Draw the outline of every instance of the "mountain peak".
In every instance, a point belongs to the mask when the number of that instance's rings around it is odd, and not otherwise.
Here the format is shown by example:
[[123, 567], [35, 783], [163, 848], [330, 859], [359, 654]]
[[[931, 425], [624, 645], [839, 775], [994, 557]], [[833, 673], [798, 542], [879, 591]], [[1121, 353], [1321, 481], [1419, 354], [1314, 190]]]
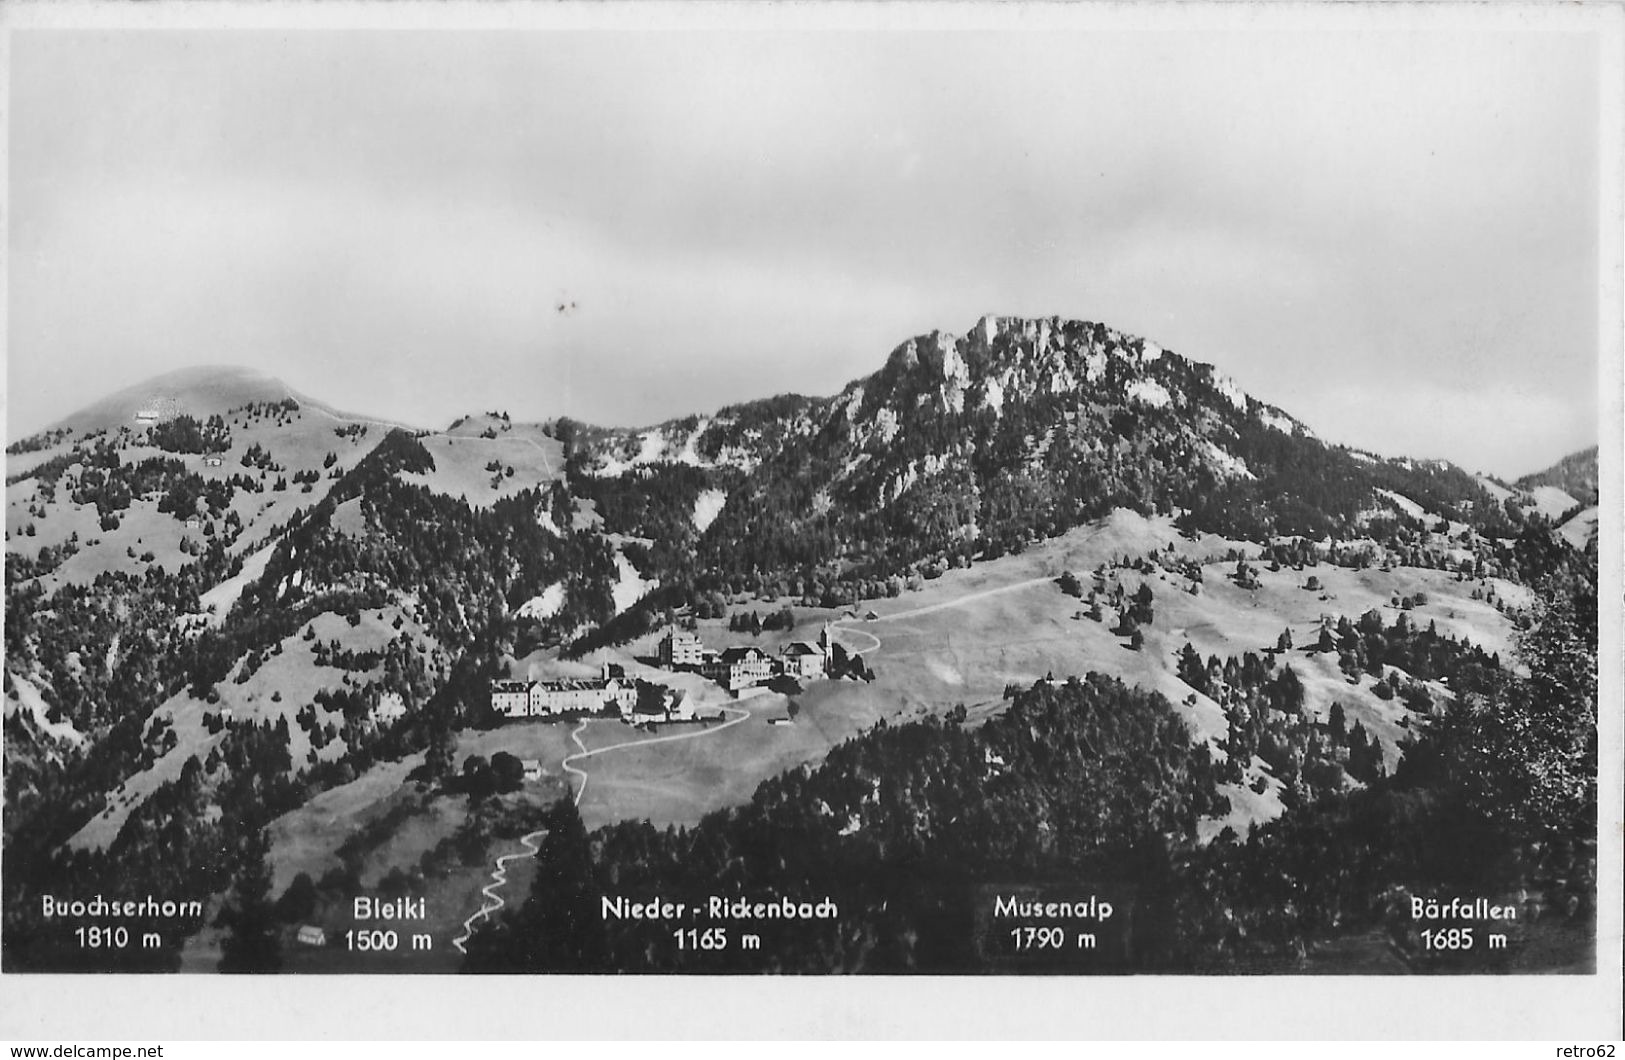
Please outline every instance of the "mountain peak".
[[1154, 394], [1161, 389], [1138, 379], [1161, 372], [1165, 351], [1159, 346], [1096, 323], [1053, 316], [1032, 318], [989, 313], [982, 316], [962, 335], [937, 330], [912, 338], [894, 350], [877, 380], [885, 387], [902, 386], [909, 400], [918, 400], [918, 390], [939, 390], [941, 408], [963, 412], [968, 394], [973, 404], [998, 410], [1006, 395], [1056, 394], [1103, 385], [1121, 388], [1132, 386]]
[[251, 404], [275, 404], [290, 400], [328, 414], [339, 420], [379, 422], [413, 429], [406, 425], [345, 412], [302, 394], [277, 377], [255, 368], [236, 365], [199, 365], [172, 370], [127, 387], [90, 404], [50, 425], [45, 431], [68, 430], [79, 436], [123, 426], [140, 429], [142, 425], [186, 415], [199, 420]]
[[125, 425], [135, 425], [140, 417], [166, 419], [181, 415], [204, 417], [254, 402], [278, 402], [289, 399], [302, 400], [282, 381], [261, 371], [239, 366], [191, 366], [162, 374], [125, 388], [82, 409], [54, 424], [52, 428], [68, 428], [83, 433]]

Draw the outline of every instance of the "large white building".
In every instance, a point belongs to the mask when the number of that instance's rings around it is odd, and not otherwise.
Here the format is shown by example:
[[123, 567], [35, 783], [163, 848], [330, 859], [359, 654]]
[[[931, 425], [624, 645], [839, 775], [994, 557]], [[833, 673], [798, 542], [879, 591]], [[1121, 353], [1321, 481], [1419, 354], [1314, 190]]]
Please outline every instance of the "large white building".
[[659, 658], [663, 668], [674, 670], [686, 668], [700, 668], [704, 662], [705, 650], [699, 637], [693, 633], [672, 628], [659, 643]]
[[551, 716], [575, 712], [584, 713], [597, 713], [612, 705], [623, 714], [636, 699], [635, 683], [624, 679], [612, 678], [608, 680], [592, 679], [538, 681], [531, 686], [529, 698], [529, 712], [531, 716]]
[[528, 716], [530, 699], [531, 681], [494, 681], [491, 686], [491, 704], [494, 712], [507, 717]]
[[702, 666], [702, 673], [707, 677], [718, 682], [731, 692], [767, 682], [775, 675], [775, 667], [772, 659], [764, 652], [752, 646], [736, 647], [727, 649], [719, 655], [709, 656]]
[[598, 714], [610, 706], [624, 715], [630, 711], [637, 698], [636, 681], [627, 679], [620, 667], [605, 663], [597, 679], [564, 679], [541, 681], [493, 681], [491, 687], [492, 710], [505, 717], [546, 717], [572, 713]]
[[779, 663], [782, 672], [802, 680], [823, 679], [827, 673], [827, 657], [825, 651], [803, 641], [796, 641], [786, 646], [781, 653]]

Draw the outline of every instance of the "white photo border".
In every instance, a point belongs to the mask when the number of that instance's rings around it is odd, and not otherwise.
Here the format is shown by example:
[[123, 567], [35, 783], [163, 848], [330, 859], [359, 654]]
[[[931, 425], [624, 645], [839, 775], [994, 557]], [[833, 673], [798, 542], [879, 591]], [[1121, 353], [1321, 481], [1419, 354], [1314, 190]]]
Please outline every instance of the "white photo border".
[[[265, 33], [339, 28], [383, 31], [704, 29], [873, 30], [1108, 29], [1257, 32], [1277, 29], [1566, 32], [1592, 35], [1600, 52], [1598, 398], [1600, 417], [1599, 848], [1597, 972], [1589, 976], [1332, 977], [507, 977], [377, 976], [232, 978], [207, 976], [0, 975], [0, 1040], [227, 1039], [849, 1038], [1310, 1039], [1617, 1039], [1621, 1033], [1622, 877], [1622, 619], [1622, 369], [1622, 120], [1625, 116], [1625, 9], [1615, 4], [1289, 3], [1193, 4], [991, 3], [560, 3], [313, 3], [255, 2], [119, 4], [12, 1], [0, 7], [0, 69], [8, 69], [14, 35], [65, 30], [225, 29]], [[0, 111], [10, 129], [9, 84]]]

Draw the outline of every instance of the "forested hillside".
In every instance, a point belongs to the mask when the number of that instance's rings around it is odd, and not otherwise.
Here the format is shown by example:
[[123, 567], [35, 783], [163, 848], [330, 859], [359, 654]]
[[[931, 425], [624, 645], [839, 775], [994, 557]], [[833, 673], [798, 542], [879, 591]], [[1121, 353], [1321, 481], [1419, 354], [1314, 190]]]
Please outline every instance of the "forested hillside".
[[[1524, 533], [1530, 516], [1520, 504], [1497, 501], [1474, 476], [1448, 463], [1379, 458], [1323, 443], [1299, 422], [1243, 393], [1217, 370], [1096, 323], [987, 317], [963, 337], [934, 332], [900, 345], [880, 371], [823, 400], [780, 398], [732, 409], [711, 421], [680, 421], [642, 432], [565, 431], [575, 491], [606, 500], [619, 532], [659, 529], [689, 538], [685, 517], [702, 491], [720, 489], [728, 500], [675, 569], [669, 553], [647, 557], [665, 583], [685, 586], [656, 602], [662, 607], [719, 591], [848, 601], [877, 594], [886, 579], [916, 577], [1025, 548], [1122, 507], [1145, 514], [1180, 512], [1182, 528], [1250, 540], [1292, 535], [1316, 540], [1373, 537], [1389, 545], [1397, 532], [1444, 532], [1482, 553]], [[724, 423], [754, 444], [742, 451], [713, 441]]]
[[1598, 497], [1598, 448], [1594, 446], [1565, 457], [1554, 465], [1544, 470], [1518, 479], [1515, 484], [1519, 489], [1530, 490], [1545, 486], [1558, 488], [1582, 503], [1596, 504]]
[[[1542, 618], [1522, 648], [1530, 676], [1516, 677], [1457, 645], [1409, 637], [1468, 687], [1412, 742], [1395, 773], [1359, 760], [1348, 748], [1323, 760], [1339, 781], [1307, 784], [1283, 817], [1242, 840], [1227, 832], [1208, 846], [1196, 842], [1196, 820], [1221, 811], [1215, 788], [1224, 770], [1190, 742], [1166, 701], [1096, 675], [1040, 684], [1018, 694], [1007, 713], [973, 730], [955, 716], [878, 729], [837, 749], [817, 770], [794, 771], [761, 786], [749, 806], [707, 817], [696, 829], [660, 831], [633, 821], [588, 835], [569, 800], [554, 809], [526, 904], [475, 936], [465, 967], [469, 971], [592, 971], [985, 972], [1020, 962], [986, 931], [988, 895], [1021, 882], [1057, 882], [1110, 896], [1132, 920], [1129, 946], [1096, 955], [1030, 954], [1027, 970], [1184, 972], [1293, 969], [1341, 939], [1376, 933], [1376, 949], [1420, 972], [1483, 967], [1422, 946], [1408, 898], [1465, 891], [1507, 899], [1520, 909], [1512, 946], [1490, 958], [1491, 967], [1517, 967], [1537, 930], [1568, 939], [1557, 959], [1585, 965], [1595, 913], [1595, 582], [1549, 582]], [[699, 903], [711, 894], [756, 901], [835, 902], [836, 918], [728, 925], [762, 932], [763, 948], [686, 949], [672, 941], [669, 924], [603, 916], [605, 895]], [[1271, 694], [1266, 714], [1288, 723], [1298, 715], [1289, 693]], [[1333, 742], [1334, 723], [1308, 725], [1313, 738]], [[1232, 730], [1232, 753], [1247, 738]]]
[[[298, 514], [219, 627], [190, 628], [180, 619], [196, 611], [198, 594], [234, 570], [220, 543], [176, 576], [154, 571], [141, 580], [106, 574], [89, 588], [65, 587], [38, 609], [40, 589], [9, 592], [8, 672], [42, 674], [55, 711], [93, 739], [82, 749], [61, 748], [54, 768], [7, 772], [7, 966], [64, 969], [97, 966], [101, 955], [75, 950], [36, 923], [32, 911], [40, 895], [83, 896], [135, 886], [205, 898], [224, 889], [263, 826], [318, 792], [366, 771], [376, 761], [444, 742], [453, 729], [487, 716], [486, 683], [505, 644], [510, 651], [517, 628], [509, 609], [552, 580], [572, 585], [572, 611], [557, 621], [595, 622], [609, 617], [610, 550], [596, 534], [549, 535], [535, 532], [541, 494], [531, 490], [482, 510], [400, 480], [399, 474], [427, 468], [431, 459], [415, 438], [397, 430], [341, 479], [313, 509]], [[333, 651], [328, 665], [364, 676], [353, 689], [304, 704], [288, 699], [272, 721], [210, 719], [209, 707], [278, 657], [324, 614], [359, 621], [362, 611], [410, 617], [428, 640], [407, 639], [370, 658]], [[131, 777], [175, 755], [179, 774], [138, 805], [105, 850], [65, 849], [61, 845]], [[160, 706], [188, 701], [205, 704], [203, 722], [214, 734], [192, 754], [174, 738], [182, 711]], [[289, 758], [290, 718], [326, 732], [334, 751], [308, 763]], [[406, 716], [390, 724], [371, 720], [383, 696], [398, 696]], [[165, 948], [139, 958], [162, 967], [185, 938], [168, 925]], [[358, 505], [360, 524], [335, 527], [335, 514], [344, 505]]]
[[1204, 747], [1195, 747], [1164, 700], [1094, 676], [1025, 691], [1005, 715], [973, 731], [957, 717], [880, 729], [840, 748], [817, 771], [794, 771], [763, 785], [748, 807], [709, 818], [693, 831], [657, 833], [646, 824], [628, 823], [587, 838], [568, 802], [557, 807], [532, 898], [502, 928], [478, 935], [467, 965], [474, 970], [719, 971], [763, 967], [761, 955], [680, 952], [641, 923], [606, 925], [598, 910], [599, 894], [742, 895], [759, 899], [835, 900], [843, 915], [827, 923], [782, 925], [772, 936], [768, 969], [791, 971], [976, 970], [969, 896], [976, 884], [1062, 875], [1136, 888], [1166, 870], [1169, 847], [1193, 844], [1197, 819], [1222, 810], [1214, 791], [1215, 770]]
[[[1073, 536], [1116, 542], [1075, 573], [1027, 570], [962, 593], [967, 600], [1037, 585], [1061, 613], [1042, 622], [1067, 670], [1033, 687], [1023, 647], [1008, 705], [992, 689], [966, 713], [952, 693], [985, 681], [957, 670], [975, 647], [898, 622], [885, 636], [922, 645], [819, 745], [752, 737], [753, 769], [727, 796], [736, 803], [773, 770], [751, 803], [672, 834], [635, 821], [587, 835], [562, 809], [544, 851], [553, 893], [477, 942], [470, 967], [547, 967], [569, 959], [536, 948], [556, 912], [603, 890], [724, 884], [742, 893], [828, 889], [852, 915], [772, 951], [784, 970], [968, 970], [984, 957], [962, 933], [970, 890], [1011, 877], [1085, 877], [1131, 896], [1140, 945], [1113, 958], [1121, 967], [1179, 966], [1241, 951], [1263, 957], [1374, 916], [1368, 885], [1434, 869], [1421, 851], [1478, 835], [1471, 864], [1567, 903], [1584, 858], [1574, 792], [1593, 776], [1574, 756], [1585, 730], [1574, 657], [1595, 634], [1596, 537], [1552, 510], [1559, 489], [1596, 487], [1595, 450], [1509, 490], [1448, 464], [1385, 458], [1330, 445], [1206, 366], [1097, 323], [985, 317], [964, 337], [935, 332], [901, 344], [879, 370], [826, 399], [784, 395], [637, 430], [475, 415], [437, 433], [341, 414], [251, 372], [192, 372], [128, 390], [7, 449], [4, 967], [67, 971], [105, 966], [37, 915], [41, 898], [151, 891], [237, 909], [263, 874], [262, 830], [317, 796], [393, 769], [426, 791], [455, 774], [458, 739], [491, 726], [490, 680], [585, 668], [574, 657], [631, 664], [665, 623], [714, 623], [739, 639], [788, 638], [798, 622], [860, 620], [860, 605], [1011, 569]], [[1304, 844], [1340, 842], [1375, 820], [1408, 850], [1372, 862], [1347, 843], [1349, 885], [1268, 946], [1223, 934], [1248, 923], [1248, 893], [1331, 886], [1273, 860]], [[580, 959], [661, 970], [715, 968], [622, 928], [580, 942]], [[1519, 661], [1473, 647], [1471, 622], [1495, 621], [1496, 647], [1534, 619], [1503, 597], [1543, 584], [1552, 603]], [[1284, 593], [1314, 642], [1255, 640], [1252, 627]], [[163, 945], [118, 961], [167, 969], [202, 922], [162, 925]], [[1350, 689], [1351, 715], [1306, 709], [1300, 675]], [[1436, 625], [1412, 620], [1417, 570], [1454, 601]], [[1156, 626], [1150, 584], [1216, 607]], [[874, 678], [860, 646], [881, 636], [852, 629], [846, 669]], [[1249, 629], [1204, 657], [1215, 614]], [[1217, 928], [1188, 899], [1198, 885], [1229, 911]], [[1320, 587], [1317, 564], [1333, 564], [1351, 605]], [[1219, 821], [1258, 822], [1285, 813], [1243, 841]], [[1033, 616], [992, 611], [1023, 637]], [[1494, 803], [1513, 826], [1482, 825]], [[1497, 719], [1527, 718], [1513, 739]]]

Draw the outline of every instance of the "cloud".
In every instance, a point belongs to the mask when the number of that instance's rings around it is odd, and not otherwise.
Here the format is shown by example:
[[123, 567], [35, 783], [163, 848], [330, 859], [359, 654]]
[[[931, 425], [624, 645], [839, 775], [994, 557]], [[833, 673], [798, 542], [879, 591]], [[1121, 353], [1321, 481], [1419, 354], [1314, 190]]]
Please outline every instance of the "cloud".
[[1537, 394], [1492, 383], [1484, 386], [1410, 386], [1399, 388], [1377, 384], [1339, 387], [1314, 427], [1321, 438], [1392, 456], [1403, 455], [1428, 459], [1448, 459], [1472, 470], [1514, 479], [1550, 466], [1554, 454], [1568, 454], [1598, 443], [1597, 408], [1580, 406], [1558, 396]]
[[[895, 344], [935, 326], [962, 330], [984, 312], [1097, 318], [1226, 369], [1245, 386], [1315, 425], [1338, 422], [1350, 387], [1442, 394], [1489, 377], [1563, 424], [1589, 405], [1596, 359], [1596, 53], [1585, 36], [1529, 33], [425, 33], [24, 34], [13, 41], [10, 241], [14, 430], [31, 430], [85, 402], [84, 378], [122, 385], [183, 362], [245, 361], [337, 403], [434, 424], [501, 401], [517, 412], [636, 424], [781, 390], [827, 393], [876, 368]], [[1429, 421], [1417, 448], [1490, 453], [1483, 424]]]

